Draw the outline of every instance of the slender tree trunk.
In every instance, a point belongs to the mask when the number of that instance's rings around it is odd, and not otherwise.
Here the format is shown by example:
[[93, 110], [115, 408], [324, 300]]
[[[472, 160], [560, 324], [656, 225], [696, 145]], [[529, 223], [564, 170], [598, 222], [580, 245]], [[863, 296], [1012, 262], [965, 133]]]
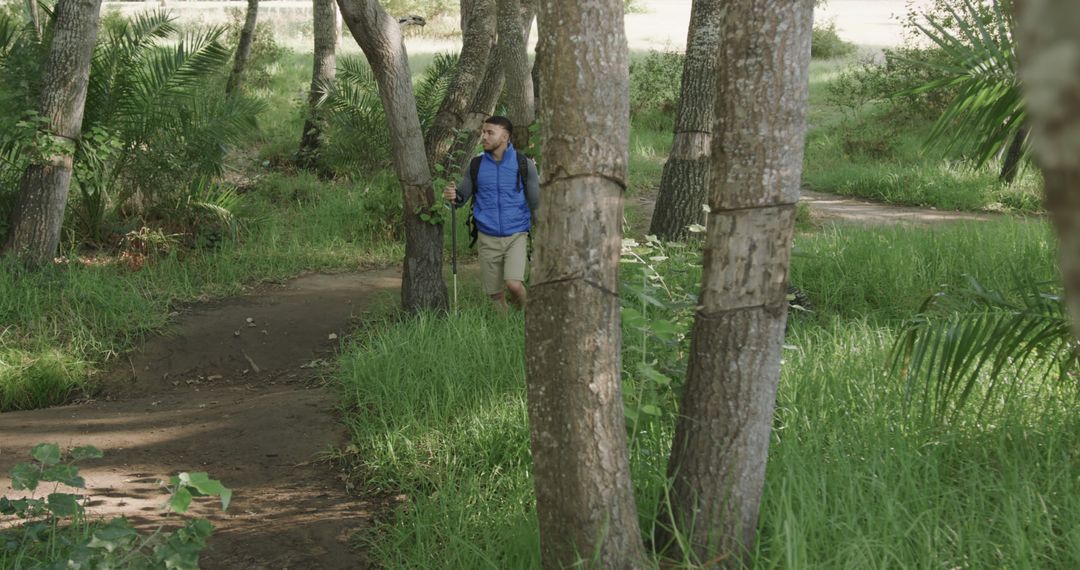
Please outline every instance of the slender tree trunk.
[[97, 36], [101, 0], [59, 0], [55, 8], [55, 25], [40, 96], [40, 114], [49, 120], [49, 135], [56, 148], [43, 161], [28, 165], [23, 175], [2, 253], [18, 257], [31, 266], [39, 266], [51, 262], [57, 250], [71, 180], [74, 148], [80, 137], [92, 55]]
[[[532, 81], [527, 52], [525, 24], [523, 21], [529, 12], [523, 9], [520, 0], [496, 0], [498, 15], [498, 43], [496, 56], [503, 66], [505, 98], [508, 117], [514, 125], [512, 141], [515, 147], [523, 151], [527, 149], [529, 142], [529, 128], [535, 117]], [[527, 25], [531, 29], [531, 14]]]
[[40, 19], [38, 0], [26, 0], [33, 29], [34, 29], [36, 39], [41, 42], [43, 38], [42, 27]]
[[335, 0], [313, 0], [313, 27], [314, 43], [312, 79], [309, 94], [309, 107], [308, 116], [305, 122], [298, 154], [298, 163], [303, 168], [315, 168], [318, 164], [318, 151], [321, 141], [321, 127], [322, 123], [317, 105], [325, 95], [323, 86], [328, 85], [334, 80], [336, 73], [337, 13]]
[[[692, 557], [702, 563], [721, 561], [727, 567], [740, 567], [753, 544], [764, 477], [786, 316], [786, 282], [803, 156], [813, 0], [729, 0], [723, 17], [712, 151], [715, 160], [711, 177], [702, 289], [695, 320], [687, 381], [669, 464], [671, 518], [658, 524], [657, 548], [679, 554], [679, 544], [689, 544]], [[670, 541], [672, 526], [687, 539], [681, 543]]]
[[338, 0], [338, 5], [346, 24], [367, 58], [378, 83], [380, 96], [388, 120], [395, 168], [403, 193], [406, 245], [402, 282], [402, 307], [408, 311], [427, 309], [445, 309], [448, 304], [447, 288], [442, 275], [442, 226], [421, 221], [417, 211], [433, 208], [435, 201], [413, 89], [407, 54], [398, 22], [384, 11], [377, 0]]
[[[479, 138], [479, 131], [483, 122], [493, 111], [503, 89], [504, 81], [502, 66], [497, 57], [489, 57], [484, 74], [477, 91], [471, 102], [465, 115], [464, 123], [459, 131], [460, 135], [455, 137], [444, 159], [444, 165], [448, 170], [455, 169], [462, 171], [471, 158], [471, 154], [478, 144]], [[497, 45], [493, 52], [498, 52]], [[494, 20], [490, 23], [494, 26]]]
[[425, 136], [428, 162], [432, 166], [441, 163], [450, 149], [456, 135], [465, 124], [469, 105], [480, 88], [496, 36], [494, 12], [495, 6], [493, 0], [461, 0], [463, 45], [456, 75], [450, 85], [434, 121]]
[[629, 135], [628, 58], [621, 0], [544, 0], [539, 7], [540, 41], [545, 49], [542, 102], [560, 102], [542, 107], [544, 172], [533, 262], [533, 282], [526, 317], [527, 377], [531, 440], [543, 563], [545, 568], [569, 568], [581, 557], [593, 568], [640, 568], [644, 559], [629, 470], [621, 389], [620, 346], [621, 342], [617, 271], [621, 245], [622, 195], [626, 185]]
[[234, 65], [226, 86], [226, 93], [231, 94], [241, 83], [243, 74], [249, 59], [257, 24], [258, 6], [258, 0], [248, 0], [245, 21], [242, 28], [234, 58]]
[[1032, 146], [1036, 162], [1043, 172], [1045, 181], [1046, 206], [1057, 235], [1060, 268], [1064, 280], [1066, 301], [1072, 316], [1074, 333], [1080, 338], [1080, 37], [1076, 34], [1080, 26], [1080, 4], [1072, 0], [1025, 0], [1016, 2], [1020, 72], [1025, 91]]
[[999, 179], [1007, 184], [1012, 184], [1019, 170], [1020, 161], [1023, 155], [1023, 149], [1028, 133], [1028, 128], [1022, 125], [1017, 131], [1012, 140], [1006, 152], [1002, 168]]
[[663, 171], [656, 205], [648, 232], [665, 240], [678, 241], [689, 237], [687, 226], [704, 221], [703, 207], [705, 203], [709, 176], [711, 135], [713, 123], [714, 92], [719, 50], [720, 27], [725, 5], [724, 0], [693, 0], [682, 79], [680, 98], [674, 128], [675, 133], [671, 151]]

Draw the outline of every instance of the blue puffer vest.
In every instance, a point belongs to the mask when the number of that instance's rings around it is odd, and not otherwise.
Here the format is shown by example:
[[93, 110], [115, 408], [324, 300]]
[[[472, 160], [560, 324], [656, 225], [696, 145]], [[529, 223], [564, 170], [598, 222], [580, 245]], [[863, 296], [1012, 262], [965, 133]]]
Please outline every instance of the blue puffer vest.
[[477, 179], [477, 186], [474, 190], [474, 201], [473, 216], [479, 231], [489, 236], [504, 237], [517, 233], [529, 231], [531, 220], [530, 211], [518, 172], [518, 162], [515, 149], [509, 143], [501, 161], [497, 163], [489, 152], [485, 152], [482, 156]]

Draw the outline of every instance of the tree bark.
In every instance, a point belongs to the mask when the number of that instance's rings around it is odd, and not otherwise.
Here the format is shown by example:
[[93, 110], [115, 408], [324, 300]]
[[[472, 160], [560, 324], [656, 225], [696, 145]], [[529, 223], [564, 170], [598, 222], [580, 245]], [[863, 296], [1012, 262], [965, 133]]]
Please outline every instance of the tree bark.
[[[471, 158], [479, 140], [479, 132], [483, 121], [491, 115], [503, 90], [504, 80], [502, 66], [497, 57], [489, 57], [487, 63], [483, 78], [480, 83], [479, 88], [472, 100], [466, 113], [463, 125], [459, 131], [460, 135], [454, 138], [449, 150], [444, 157], [443, 163], [447, 170], [463, 171]], [[496, 24], [492, 18], [491, 25]], [[493, 52], [498, 51], [497, 45]]]
[[493, 0], [461, 0], [463, 44], [457, 72], [449, 87], [434, 121], [425, 136], [428, 162], [432, 167], [443, 162], [455, 138], [466, 123], [466, 116], [470, 104], [480, 88], [496, 38], [495, 7]]
[[1002, 169], [998, 179], [1007, 184], [1012, 184], [1019, 170], [1020, 161], [1023, 155], [1023, 148], [1028, 134], [1028, 130], [1026, 126], [1021, 126], [1015, 134], [1005, 154]]
[[257, 24], [258, 6], [258, 0], [248, 0], [245, 21], [240, 34], [234, 58], [234, 65], [226, 86], [226, 93], [231, 94], [241, 83], [243, 74], [249, 59]]
[[719, 49], [720, 27], [725, 4], [722, 0], [693, 0], [678, 108], [676, 114], [673, 145], [663, 171], [656, 205], [648, 232], [664, 240], [679, 241], [689, 237], [688, 225], [704, 222], [703, 210], [708, 186], [715, 86]]
[[26, 0], [27, 2], [31, 22], [37, 41], [41, 42], [43, 38], [42, 26], [40, 19], [40, 12], [38, 2], [38, 0]]
[[[721, 26], [719, 69], [717, 73], [713, 155], [702, 289], [695, 319], [687, 381], [669, 463], [671, 519], [661, 520], [656, 536], [658, 549], [681, 554], [679, 544], [688, 544], [691, 557], [701, 563], [741, 567], [753, 544], [764, 477], [786, 315], [786, 283], [803, 156], [813, 0], [729, 0]], [[680, 543], [671, 540], [673, 526], [686, 540]]]
[[402, 281], [402, 307], [409, 312], [427, 309], [444, 310], [448, 305], [447, 289], [442, 273], [442, 226], [421, 221], [417, 211], [431, 209], [436, 203], [416, 106], [408, 60], [399, 23], [384, 11], [377, 0], [337, 0], [345, 23], [367, 58], [378, 83], [380, 96], [388, 120], [394, 165], [403, 193], [406, 244]]
[[[498, 40], [496, 56], [503, 67], [503, 75], [505, 79], [504, 94], [508, 117], [514, 125], [512, 140], [514, 147], [525, 152], [529, 143], [529, 128], [535, 117], [532, 77], [527, 54], [526, 33], [526, 25], [531, 28], [531, 10], [524, 10], [519, 0], [496, 0], [498, 16], [497, 20]], [[524, 22], [527, 16], [529, 22]]]
[[333, 81], [336, 75], [337, 11], [334, 0], [313, 0], [313, 28], [314, 42], [312, 79], [309, 94], [309, 111], [303, 129], [297, 163], [303, 168], [315, 168], [318, 164], [318, 151], [321, 141], [321, 122], [317, 105], [325, 95], [323, 86], [328, 85]]
[[547, 568], [571, 567], [582, 557], [591, 568], [641, 568], [644, 557], [629, 471], [621, 387], [620, 345], [621, 341], [617, 274], [621, 243], [622, 195], [626, 185], [629, 135], [628, 59], [621, 0], [545, 0], [539, 7], [540, 42], [544, 45], [541, 121], [545, 128], [541, 143], [545, 164], [533, 262], [532, 285], [526, 317], [528, 405], [543, 566]]
[[55, 6], [55, 27], [42, 83], [40, 114], [49, 120], [49, 135], [54, 147], [44, 159], [28, 166], [23, 175], [2, 253], [17, 257], [30, 266], [40, 266], [51, 262], [57, 250], [71, 180], [74, 148], [80, 137], [93, 50], [97, 38], [101, 0], [60, 0]]
[[1044, 173], [1046, 205], [1057, 236], [1060, 268], [1064, 281], [1066, 302], [1072, 317], [1074, 333], [1080, 338], [1080, 37], [1075, 33], [1080, 27], [1080, 5], [1072, 0], [1026, 0], [1016, 3], [1019, 41], [1017, 41], [1021, 79], [1025, 90], [1032, 148], [1036, 162]]

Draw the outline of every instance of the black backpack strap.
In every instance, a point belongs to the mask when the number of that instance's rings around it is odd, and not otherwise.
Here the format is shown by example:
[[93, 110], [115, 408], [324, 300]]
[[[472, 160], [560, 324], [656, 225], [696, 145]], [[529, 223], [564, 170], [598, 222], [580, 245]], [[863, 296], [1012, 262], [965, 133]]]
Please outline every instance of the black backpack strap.
[[481, 163], [482, 155], [478, 155], [471, 159], [469, 169], [472, 186], [473, 195], [476, 195], [478, 183], [478, 176]]
[[527, 156], [519, 152], [517, 155], [519, 177], [521, 184], [519, 191], [524, 192], [526, 188], [527, 177], [528, 173], [528, 160]]
[[469, 169], [470, 175], [470, 179], [472, 183], [472, 199], [473, 209], [472, 207], [466, 220], [466, 224], [469, 230], [470, 239], [469, 248], [474, 247], [478, 239], [478, 229], [475, 222], [473, 211], [476, 201], [476, 196], [478, 189], [478, 176], [481, 163], [482, 155], [478, 155], [471, 159]]

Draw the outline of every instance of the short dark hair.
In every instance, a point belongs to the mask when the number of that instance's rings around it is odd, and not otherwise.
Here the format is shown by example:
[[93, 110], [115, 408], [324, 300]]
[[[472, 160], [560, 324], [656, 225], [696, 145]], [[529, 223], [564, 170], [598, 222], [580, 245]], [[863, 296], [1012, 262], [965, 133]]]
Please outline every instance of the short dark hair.
[[508, 133], [512, 134], [513, 128], [512, 122], [508, 118], [504, 116], [490, 116], [483, 122], [486, 124], [491, 124], [500, 126], [504, 128]]

